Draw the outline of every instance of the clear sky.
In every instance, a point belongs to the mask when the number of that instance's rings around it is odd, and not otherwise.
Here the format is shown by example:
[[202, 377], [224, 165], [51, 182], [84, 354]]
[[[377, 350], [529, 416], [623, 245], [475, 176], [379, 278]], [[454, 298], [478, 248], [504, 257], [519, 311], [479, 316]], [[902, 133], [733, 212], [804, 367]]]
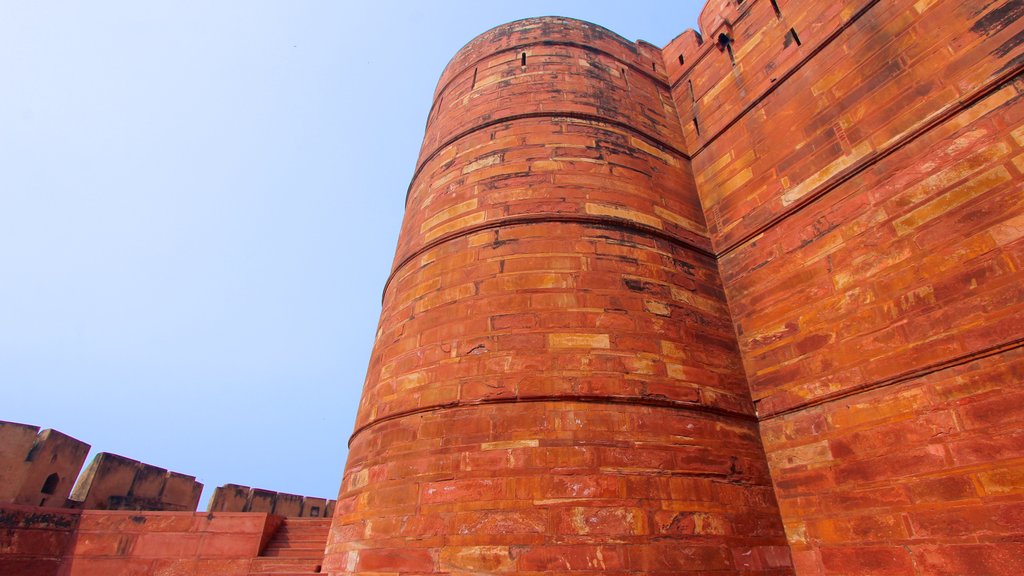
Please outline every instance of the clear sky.
[[409, 184], [436, 80], [460, 46], [493, 26], [524, 17], [556, 14], [595, 22], [632, 40], [643, 39], [661, 47], [695, 22], [703, 1], [393, 2], [227, 0], [0, 1], [0, 419], [59, 429], [102, 450], [196, 476], [207, 488], [200, 509], [215, 486], [230, 483], [335, 498], [380, 309], [381, 290], [391, 265]]

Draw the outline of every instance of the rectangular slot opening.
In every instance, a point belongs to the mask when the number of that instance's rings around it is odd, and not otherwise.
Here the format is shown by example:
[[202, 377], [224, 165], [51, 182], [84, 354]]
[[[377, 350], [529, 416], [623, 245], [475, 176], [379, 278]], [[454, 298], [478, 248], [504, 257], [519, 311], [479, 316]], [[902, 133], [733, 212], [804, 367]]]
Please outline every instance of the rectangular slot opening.
[[735, 67], [736, 62], [732, 46], [734, 39], [724, 32], [719, 35], [717, 44], [720, 50], [724, 51], [728, 54], [731, 64]]
[[802, 43], [797, 33], [793, 27], [788, 32], [785, 39], [785, 46], [787, 47], [791, 44], [795, 43], [797, 46], [801, 46]]

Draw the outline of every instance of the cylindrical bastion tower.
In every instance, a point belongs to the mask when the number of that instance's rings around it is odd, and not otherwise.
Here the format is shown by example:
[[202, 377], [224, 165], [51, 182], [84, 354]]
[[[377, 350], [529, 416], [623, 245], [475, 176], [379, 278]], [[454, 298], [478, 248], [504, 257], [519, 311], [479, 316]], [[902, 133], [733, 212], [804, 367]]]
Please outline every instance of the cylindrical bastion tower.
[[332, 574], [563, 573], [639, 574], [682, 573], [790, 574], [789, 557], [717, 269], [712, 256], [679, 124], [657, 47], [632, 43], [596, 25], [563, 18], [537, 18], [497, 27], [472, 41], [453, 58], [439, 82], [408, 200], [393, 271], [385, 290], [382, 313], [327, 550], [324, 572]]

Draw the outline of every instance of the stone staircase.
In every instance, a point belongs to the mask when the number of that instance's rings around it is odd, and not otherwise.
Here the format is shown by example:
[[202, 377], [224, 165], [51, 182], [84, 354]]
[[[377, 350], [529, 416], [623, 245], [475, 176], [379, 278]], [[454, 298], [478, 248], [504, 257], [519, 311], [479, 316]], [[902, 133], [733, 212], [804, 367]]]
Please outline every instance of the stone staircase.
[[249, 576], [304, 576], [312, 574], [319, 574], [323, 558], [331, 522], [331, 518], [286, 518], [258, 558], [254, 558], [250, 566]]

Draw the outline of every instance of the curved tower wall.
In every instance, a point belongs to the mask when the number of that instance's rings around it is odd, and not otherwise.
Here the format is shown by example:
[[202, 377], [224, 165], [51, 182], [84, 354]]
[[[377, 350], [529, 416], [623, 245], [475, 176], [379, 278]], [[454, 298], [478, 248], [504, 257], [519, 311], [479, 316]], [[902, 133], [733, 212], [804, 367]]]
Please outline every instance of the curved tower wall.
[[789, 559], [731, 323], [710, 246], [659, 49], [630, 43], [599, 27], [575, 20], [544, 18], [515, 22], [483, 34], [458, 53], [441, 77], [409, 196], [393, 272], [385, 291], [382, 314], [325, 561], [330, 574], [484, 572], [488, 573], [589, 572], [673, 573], [714, 570], [787, 574]]

